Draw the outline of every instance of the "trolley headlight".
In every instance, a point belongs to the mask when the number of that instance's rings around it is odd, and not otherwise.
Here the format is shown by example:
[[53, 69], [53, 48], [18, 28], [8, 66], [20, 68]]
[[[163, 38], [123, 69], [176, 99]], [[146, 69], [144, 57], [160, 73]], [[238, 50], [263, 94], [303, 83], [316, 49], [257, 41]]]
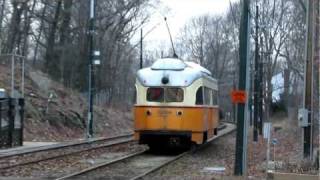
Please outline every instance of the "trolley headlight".
[[151, 116], [151, 114], [152, 114], [150, 110], [147, 110], [146, 113], [147, 116]]
[[167, 77], [163, 77], [161, 80], [162, 84], [168, 84], [169, 82], [169, 78]]

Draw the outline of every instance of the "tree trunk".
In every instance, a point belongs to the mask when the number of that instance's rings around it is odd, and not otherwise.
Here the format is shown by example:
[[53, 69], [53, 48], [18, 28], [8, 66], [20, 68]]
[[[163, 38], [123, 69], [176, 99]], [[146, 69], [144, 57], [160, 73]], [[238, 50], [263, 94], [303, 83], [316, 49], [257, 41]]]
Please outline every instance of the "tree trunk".
[[283, 101], [286, 107], [290, 106], [289, 105], [288, 101], [289, 95], [290, 79], [290, 74], [291, 74], [289, 69], [284, 69], [284, 88]]
[[22, 42], [23, 44], [22, 48], [21, 46], [22, 51], [21, 55], [23, 56], [27, 56], [28, 52], [27, 54], [28, 46], [28, 40], [30, 28], [31, 20], [31, 14], [35, 13], [34, 12], [35, 6], [37, 2], [38, 1], [34, 0], [29, 14], [27, 10], [25, 11], [24, 12], [24, 19], [25, 17], [24, 25], [23, 42]]
[[4, 12], [5, 8], [6, 0], [3, 0], [1, 5], [0, 18], [0, 48], [2, 48], [3, 39], [2, 34], [2, 28], [4, 16]]
[[34, 52], [33, 61], [33, 65], [35, 65], [37, 60], [39, 45], [40, 43], [38, 42], [40, 42], [43, 31], [44, 23], [45, 14], [47, 10], [47, 5], [48, 7], [47, 3], [44, 3], [44, 6], [41, 13], [40, 20], [39, 33], [37, 37], [36, 38], [36, 46]]
[[66, 53], [69, 48], [68, 49], [67, 45], [69, 41], [70, 31], [71, 11], [73, 3], [73, 1], [71, 0], [65, 0], [63, 1], [64, 7], [62, 14], [62, 22], [60, 30], [60, 36], [59, 49], [58, 53], [60, 56], [60, 73], [61, 71], [60, 77], [60, 81], [65, 85], [67, 85], [66, 80], [69, 76], [68, 75], [68, 69], [66, 68], [65, 67], [69, 64], [65, 61], [70, 61], [67, 56]]
[[8, 33], [7, 41], [3, 51], [5, 53], [13, 53], [14, 49], [16, 46], [20, 29], [21, 16], [24, 8], [23, 7], [24, 4], [27, 4], [25, 3], [22, 3], [14, 1], [12, 3], [13, 12]]
[[51, 25], [50, 26], [49, 33], [47, 41], [46, 53], [45, 58], [45, 72], [46, 72], [54, 78], [57, 78], [60, 73], [59, 72], [59, 60], [56, 55], [55, 51], [55, 47], [56, 43], [55, 43], [57, 28], [58, 30], [58, 25], [61, 9], [62, 4], [62, 0], [58, 0], [56, 7], [55, 12], [54, 18]]

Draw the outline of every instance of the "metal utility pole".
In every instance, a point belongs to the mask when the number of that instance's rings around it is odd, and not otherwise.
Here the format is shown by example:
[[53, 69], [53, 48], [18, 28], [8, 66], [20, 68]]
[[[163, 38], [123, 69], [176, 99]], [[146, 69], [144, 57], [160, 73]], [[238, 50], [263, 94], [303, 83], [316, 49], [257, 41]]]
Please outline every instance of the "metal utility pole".
[[[318, 117], [319, 111], [319, 92], [317, 88], [318, 88], [319, 84], [319, 76], [318, 78], [319, 70], [319, 66], [320, 62], [319, 60], [320, 56], [319, 55], [320, 51], [319, 40], [319, 30], [320, 14], [319, 10], [320, 6], [320, 0], [313, 0], [313, 9], [314, 7], [313, 14], [313, 36], [312, 67], [312, 82], [311, 89], [312, 87], [311, 98], [312, 99], [311, 106], [311, 137], [311, 151], [311, 159], [315, 158], [313, 153], [314, 149], [313, 146], [314, 146], [316, 142], [314, 141], [319, 135], [319, 131], [317, 131], [319, 121]], [[319, 141], [320, 143], [320, 138]]]
[[[263, 60], [263, 56], [262, 54], [259, 58], [260, 62], [258, 63], [259, 65], [259, 76], [258, 83], [259, 81], [258, 88], [259, 95], [258, 108], [258, 113], [260, 120], [258, 125], [259, 133], [261, 136], [263, 133], [263, 116], [264, 112], [263, 112], [264, 94], [264, 77]], [[261, 36], [260, 40], [260, 44], [263, 44], [263, 39]]]
[[[263, 112], [264, 114], [263, 107], [263, 89], [263, 63], [259, 63], [259, 73], [262, 73], [259, 75], [258, 82], [259, 82], [258, 87], [258, 107], [257, 105], [258, 111], [258, 129], [259, 135], [263, 135], [263, 122], [264, 124], [263, 117]], [[262, 60], [261, 58], [260, 60]]]
[[88, 113], [86, 137], [90, 139], [93, 135], [93, 81], [94, 83], [93, 76], [93, 60], [94, 56], [93, 47], [93, 42], [95, 30], [94, 28], [95, 10], [95, 0], [90, 0], [89, 23], [89, 30], [88, 35], [89, 45], [89, 49], [88, 68], [88, 98], [89, 102], [88, 107]]
[[249, 62], [248, 62], [250, 67], [249, 74], [250, 78], [249, 85], [250, 85], [248, 98], [249, 112], [249, 123], [250, 127], [253, 126], [254, 114], [254, 83], [255, 72], [254, 65], [254, 60], [253, 58], [249, 58]]
[[[316, 135], [317, 137], [318, 135], [318, 141], [320, 145], [320, 121], [319, 104], [320, 96], [319, 98], [320, 92], [320, 48], [320, 24], [320, 0], [317, 0], [315, 6], [316, 7], [315, 12], [315, 50], [314, 61], [316, 65], [315, 68], [314, 66], [315, 72], [314, 74], [316, 81], [314, 90], [317, 91], [316, 97], [317, 96], [318, 96], [317, 99], [316, 104], [314, 108], [317, 107], [317, 110], [314, 113], [315, 118], [314, 119], [315, 121], [318, 117], [318, 127], [316, 127], [316, 122], [314, 122], [314, 131], [315, 133], [318, 128], [318, 134], [314, 133], [313, 132], [314, 138], [312, 139], [317, 139]], [[318, 153], [318, 168], [320, 165], [320, 156]], [[318, 174], [319, 176], [320, 178], [320, 169]], [[317, 112], [318, 114], [318, 115], [316, 114]]]
[[253, 135], [253, 139], [256, 143], [258, 140], [258, 119], [259, 107], [258, 102], [260, 97], [259, 96], [259, 78], [260, 74], [259, 69], [259, 48], [258, 35], [259, 37], [258, 30], [258, 18], [259, 8], [260, 7], [256, 6], [256, 14], [255, 21], [256, 25], [255, 30], [256, 35], [255, 36], [255, 53], [254, 72], [254, 120]]
[[303, 153], [305, 158], [311, 157], [312, 153], [312, 121], [311, 117], [312, 95], [312, 69], [313, 47], [313, 36], [314, 32], [313, 25], [313, 19], [314, 11], [313, 0], [308, 0], [307, 3], [307, 28], [306, 49], [305, 71], [304, 80], [305, 84], [304, 89], [304, 95], [303, 108], [307, 110], [308, 112], [308, 125], [304, 127], [303, 128]]
[[141, 31], [140, 36], [141, 34], [140, 41], [140, 69], [144, 68], [143, 67], [143, 31], [141, 28]]
[[[234, 175], [246, 175], [247, 143], [247, 128], [248, 106], [248, 102], [245, 103], [238, 103], [237, 108], [238, 108], [237, 113], [237, 126], [236, 147], [236, 151], [235, 164]], [[248, 75], [248, 70], [249, 62], [248, 64], [249, 42], [249, 14], [250, 0], [243, 0], [243, 7], [241, 19], [240, 32], [240, 58], [239, 81], [239, 91], [247, 92], [249, 83], [247, 81], [249, 80]]]

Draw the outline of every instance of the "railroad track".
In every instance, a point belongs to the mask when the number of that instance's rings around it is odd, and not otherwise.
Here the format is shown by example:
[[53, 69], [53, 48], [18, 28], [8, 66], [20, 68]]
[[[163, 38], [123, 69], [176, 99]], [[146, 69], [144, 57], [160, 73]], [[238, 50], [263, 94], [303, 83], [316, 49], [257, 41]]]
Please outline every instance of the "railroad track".
[[[95, 141], [78, 143], [49, 148], [16, 154], [11, 156], [0, 157], [0, 176], [5, 177], [24, 177], [33, 178], [66, 179], [83, 178], [92, 179], [102, 177], [107, 179], [111, 178], [124, 179], [137, 179], [142, 178], [150, 173], [155, 171], [172, 162], [173, 162], [189, 153], [195, 153], [195, 150], [173, 155], [155, 155], [145, 151], [147, 148], [144, 146], [139, 146], [133, 139], [131, 135], [125, 135], [122, 137], [112, 137], [114, 138], [101, 139], [96, 142]], [[231, 132], [232, 131], [226, 132], [228, 133], [220, 134], [217, 138], [222, 136]]]
[[60, 178], [55, 179], [57, 180], [70, 179], [97, 179], [101, 178], [106, 179], [127, 179], [134, 180], [142, 178], [147, 175], [180, 158], [191, 152], [189, 151], [185, 152], [174, 155], [155, 155], [150, 153], [150, 152], [146, 150], [139, 152], [135, 153], [107, 162], [91, 167], [75, 173], [70, 174]]
[[123, 135], [109, 138], [101, 138], [94, 140], [83, 141], [81, 142], [63, 144], [59, 145], [55, 145], [47, 147], [41, 147], [37, 149], [34, 149], [27, 151], [11, 154], [0, 156], [0, 172], [3, 170], [25, 166], [46, 161], [73, 155], [84, 152], [89, 151], [96, 150], [113, 146], [127, 143], [134, 142], [132, 134]]
[[[65, 176], [59, 178], [56, 180], [71, 179], [127, 179], [132, 180], [141, 179], [151, 173], [158, 170], [167, 165], [173, 162], [190, 153], [194, 153], [198, 150], [193, 148], [192, 150], [174, 155], [157, 155], [152, 154], [147, 151], [143, 151], [135, 153], [107, 162], [102, 163]], [[223, 136], [228, 134], [234, 131], [236, 129], [232, 129], [220, 135], [215, 138], [216, 139]], [[210, 143], [208, 143], [203, 146], [201, 146], [197, 149], [201, 149]]]

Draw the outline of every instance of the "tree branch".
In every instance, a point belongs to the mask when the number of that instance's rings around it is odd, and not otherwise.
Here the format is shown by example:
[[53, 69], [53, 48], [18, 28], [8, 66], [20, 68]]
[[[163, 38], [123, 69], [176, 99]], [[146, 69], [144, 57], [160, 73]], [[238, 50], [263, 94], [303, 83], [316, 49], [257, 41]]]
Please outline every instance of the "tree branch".
[[304, 0], [298, 0], [298, 1], [302, 8], [305, 13], [307, 12], [306, 6], [304, 2], [302, 1]]

